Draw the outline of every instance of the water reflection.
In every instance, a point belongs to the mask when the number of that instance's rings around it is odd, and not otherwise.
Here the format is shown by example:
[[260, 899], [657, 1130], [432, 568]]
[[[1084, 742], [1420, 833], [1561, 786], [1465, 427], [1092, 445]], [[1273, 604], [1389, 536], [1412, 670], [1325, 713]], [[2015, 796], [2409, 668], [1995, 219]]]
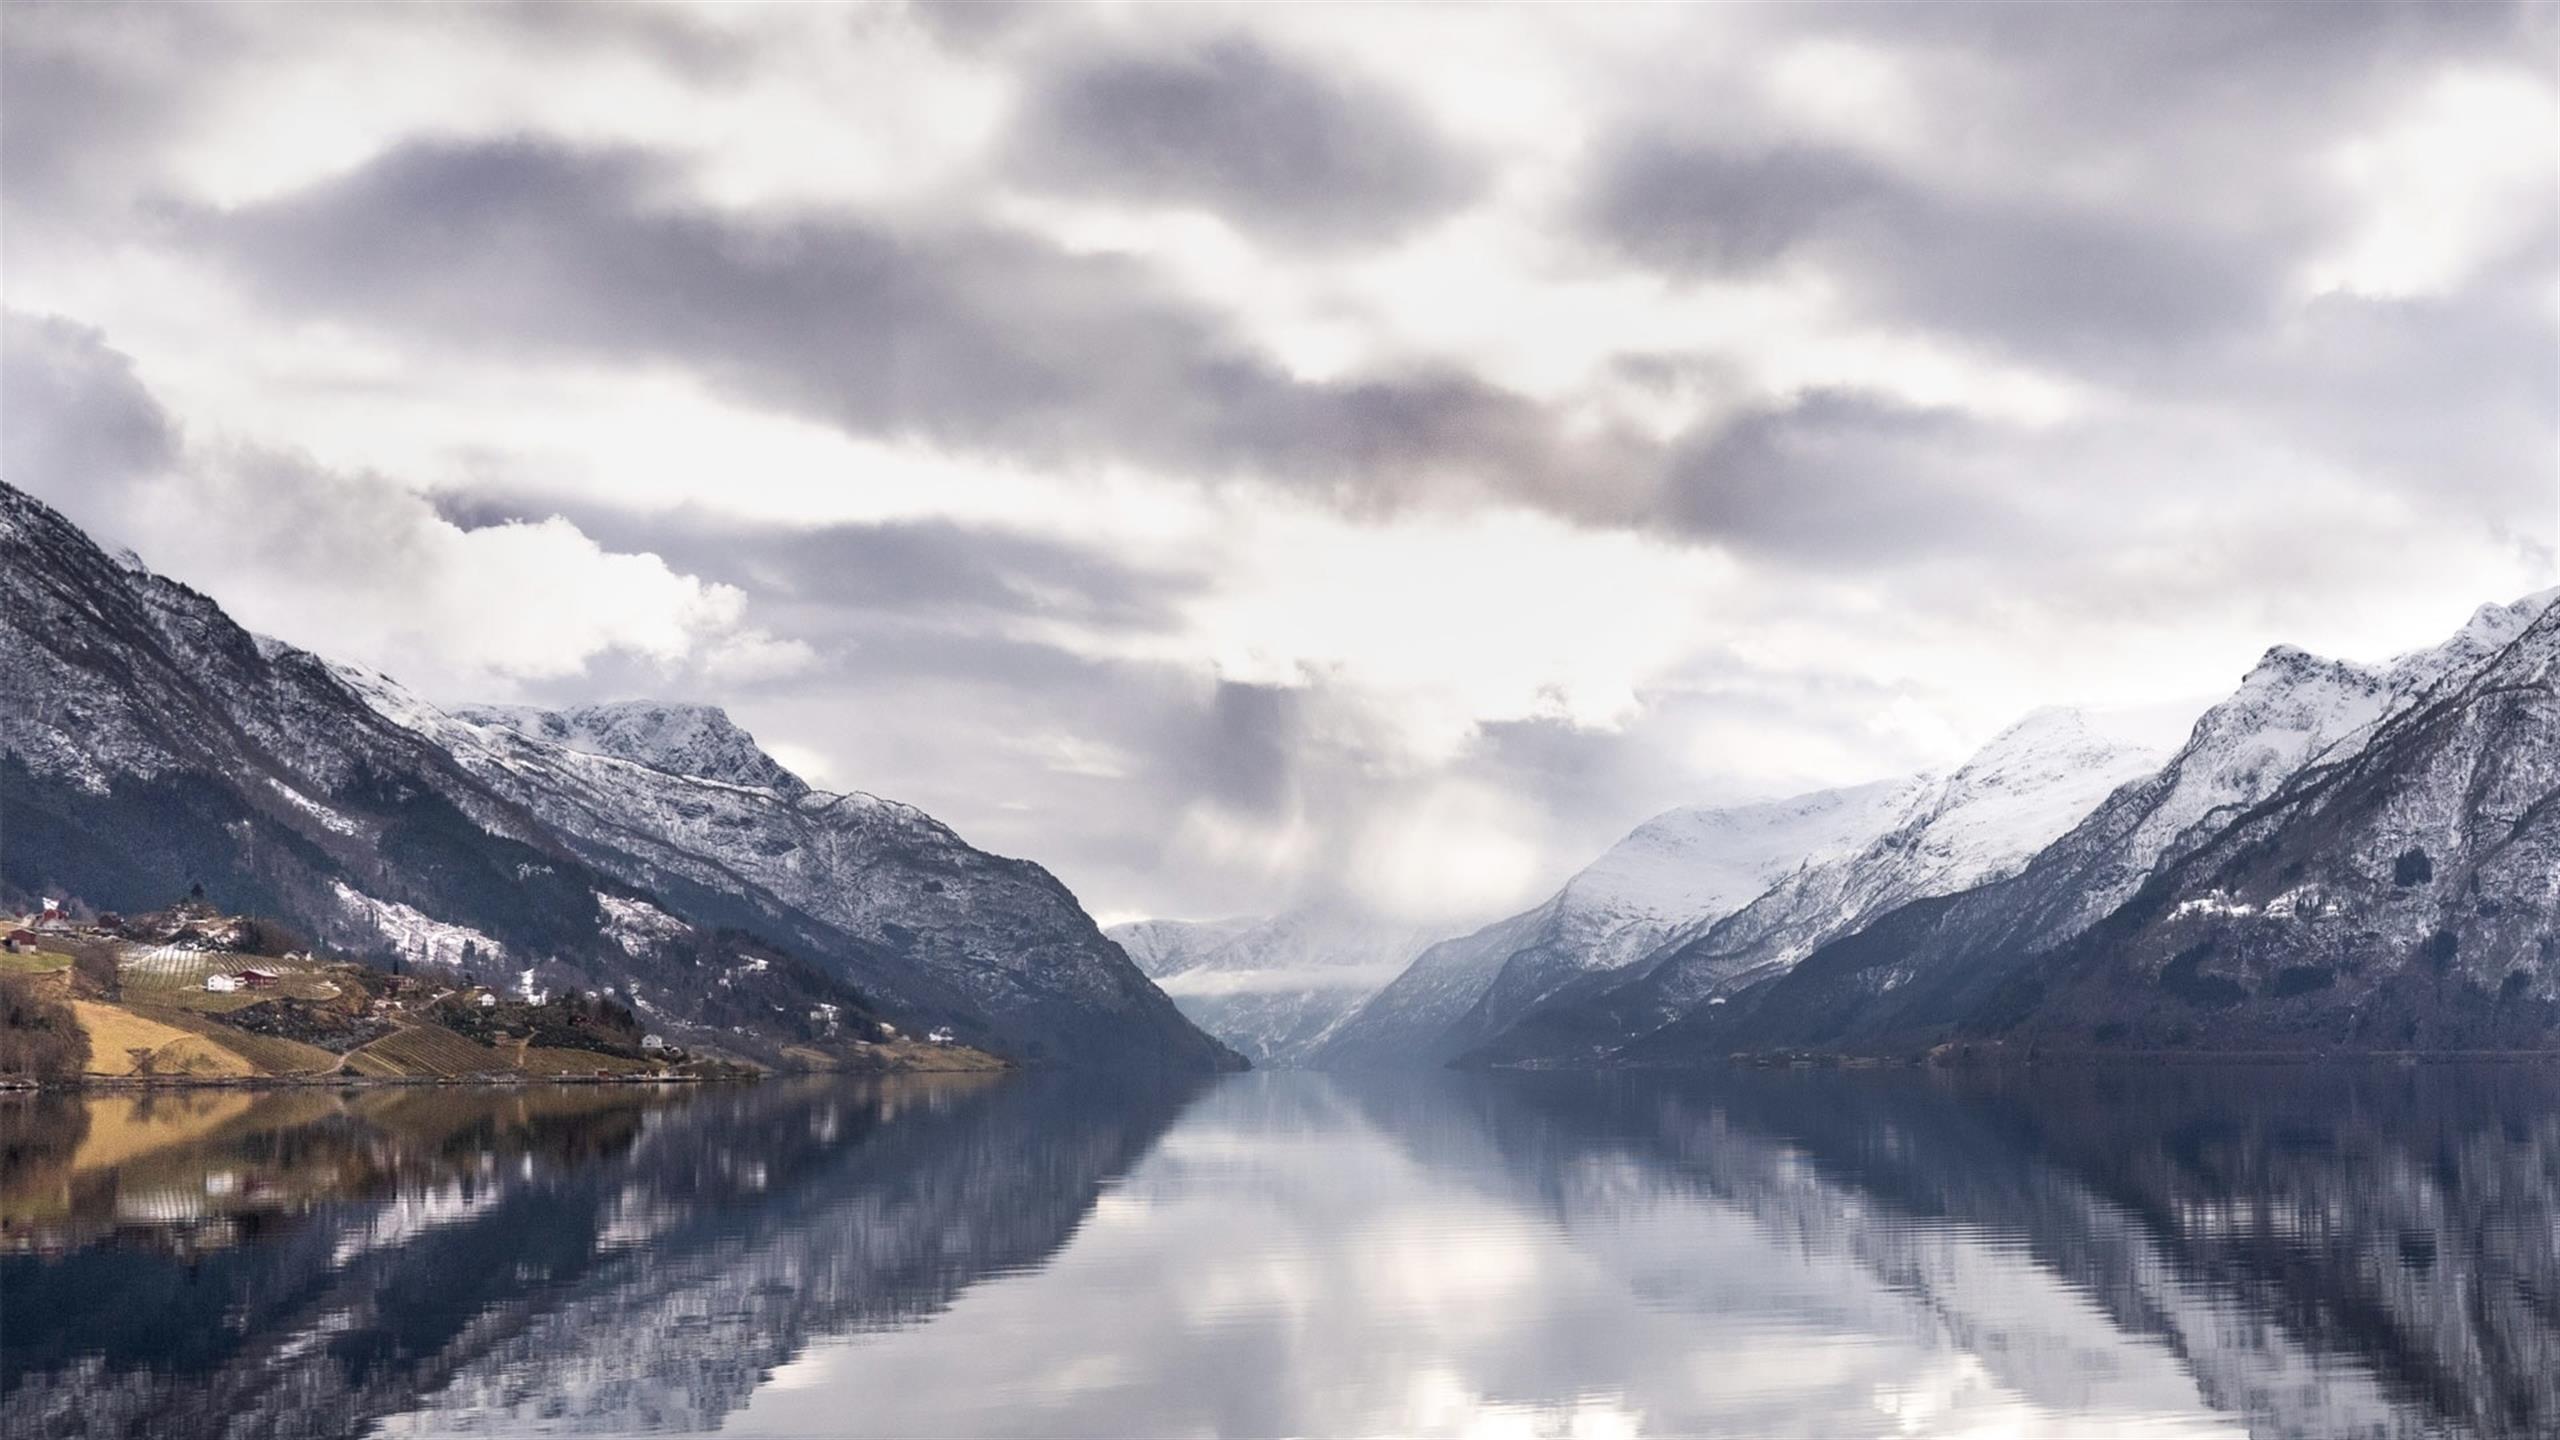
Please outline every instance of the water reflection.
[[1242, 1076], [1200, 1090], [1104, 1089], [1067, 1077], [905, 1084], [810, 1082], [673, 1094], [606, 1087], [17, 1100], [0, 1110], [0, 1433], [37, 1435], [638, 1434], [1525, 1434], [2523, 1436], [2560, 1430], [2560, 1094], [2535, 1069], [2186, 1069], [1978, 1077], [1748, 1072], [1705, 1077]]

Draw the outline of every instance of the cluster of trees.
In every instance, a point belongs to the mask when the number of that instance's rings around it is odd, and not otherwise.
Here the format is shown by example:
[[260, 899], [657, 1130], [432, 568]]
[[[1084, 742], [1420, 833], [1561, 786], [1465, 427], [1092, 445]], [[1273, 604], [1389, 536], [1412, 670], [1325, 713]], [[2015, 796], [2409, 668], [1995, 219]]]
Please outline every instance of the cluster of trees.
[[504, 1038], [525, 1037], [535, 1046], [586, 1050], [635, 1057], [641, 1054], [642, 1025], [632, 1010], [609, 998], [561, 991], [538, 1005], [515, 1000], [486, 1008], [458, 998], [438, 1007], [437, 1022], [486, 1044]]
[[21, 979], [0, 976], [0, 1074], [43, 1080], [72, 1079], [86, 1070], [90, 1057], [90, 1042], [67, 1005], [46, 998]]

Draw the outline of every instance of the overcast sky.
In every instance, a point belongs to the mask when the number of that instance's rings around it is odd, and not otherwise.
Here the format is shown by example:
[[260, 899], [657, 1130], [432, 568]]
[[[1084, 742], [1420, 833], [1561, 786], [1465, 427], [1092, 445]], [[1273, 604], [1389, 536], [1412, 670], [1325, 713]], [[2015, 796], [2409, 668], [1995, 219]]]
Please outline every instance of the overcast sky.
[[2219, 695], [2273, 642], [2372, 657], [2442, 636], [2478, 604], [2552, 584], [2560, 499], [2560, 36], [2550, 4], [1694, 8], [292, 6], [10, 7], [0, 37], [0, 231], [8, 312], [0, 471], [272, 635], [388, 671], [441, 702], [659, 697], [719, 702], [812, 781], [921, 803], [980, 845], [1049, 864], [1102, 916], [1236, 914], [1338, 896], [1445, 919], [1514, 907], [1661, 808], [1868, 779], [1956, 759], [2027, 708]]

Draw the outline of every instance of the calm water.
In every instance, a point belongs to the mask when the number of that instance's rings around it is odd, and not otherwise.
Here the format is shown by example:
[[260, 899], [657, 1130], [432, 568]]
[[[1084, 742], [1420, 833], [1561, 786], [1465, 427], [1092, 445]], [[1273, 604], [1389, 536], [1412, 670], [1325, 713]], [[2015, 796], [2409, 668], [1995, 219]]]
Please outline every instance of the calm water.
[[0, 1434], [183, 1437], [387, 1434], [1078, 1435], [2388, 1436], [2560, 1434], [2560, 1085], [2540, 1070], [2049, 1072], [2003, 1083], [1896, 1074], [1751, 1073], [1700, 1078], [1249, 1076], [1173, 1091], [1031, 1077], [955, 1083], [792, 1082], [671, 1094], [612, 1088], [11, 1100], [0, 1111]]

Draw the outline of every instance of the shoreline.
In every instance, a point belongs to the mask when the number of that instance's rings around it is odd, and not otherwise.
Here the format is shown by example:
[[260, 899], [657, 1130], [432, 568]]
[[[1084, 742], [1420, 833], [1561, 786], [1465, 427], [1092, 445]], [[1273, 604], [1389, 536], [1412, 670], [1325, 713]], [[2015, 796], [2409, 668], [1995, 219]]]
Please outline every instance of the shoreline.
[[372, 1076], [343, 1072], [294, 1076], [88, 1076], [73, 1080], [35, 1081], [14, 1077], [0, 1078], [0, 1095], [47, 1093], [128, 1093], [162, 1091], [311, 1089], [357, 1089], [425, 1087], [520, 1088], [556, 1085], [611, 1086], [679, 1086], [759, 1083], [771, 1079], [794, 1079], [808, 1076], [875, 1077], [898, 1075], [1012, 1074], [1018, 1067], [1008, 1065], [999, 1067], [894, 1067], [875, 1069], [746, 1070], [725, 1075], [541, 1075], [507, 1074], [435, 1076]]

